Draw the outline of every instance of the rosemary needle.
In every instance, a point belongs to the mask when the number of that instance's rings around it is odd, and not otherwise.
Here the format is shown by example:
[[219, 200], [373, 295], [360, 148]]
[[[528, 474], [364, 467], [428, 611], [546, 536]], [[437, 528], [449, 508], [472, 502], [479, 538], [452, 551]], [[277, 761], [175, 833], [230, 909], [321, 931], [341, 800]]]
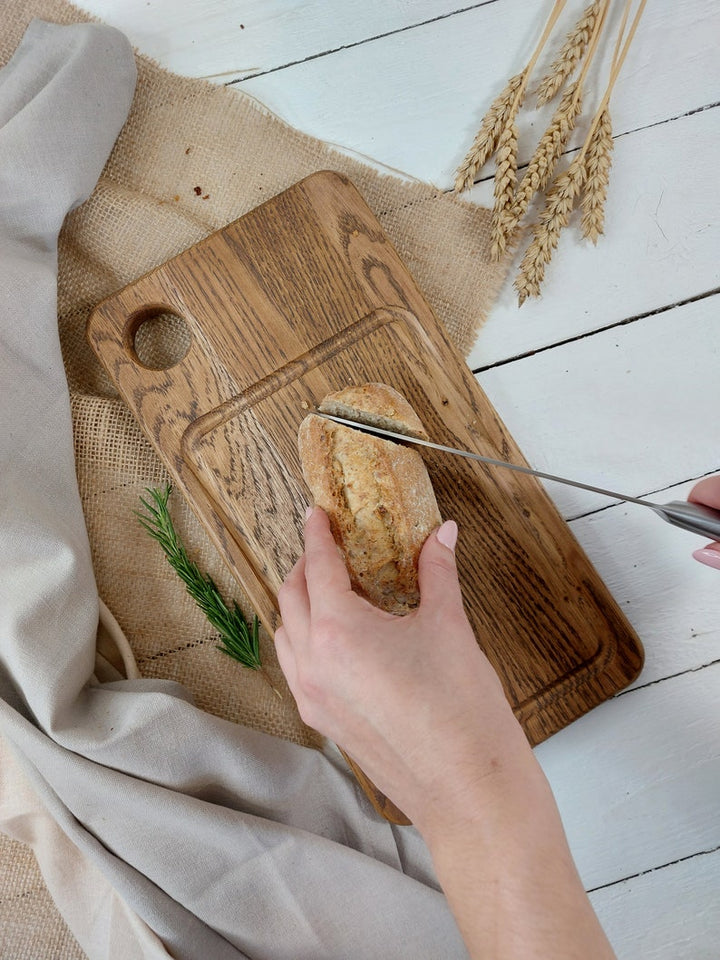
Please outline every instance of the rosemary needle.
[[211, 576], [202, 573], [195, 562], [190, 559], [184, 546], [178, 536], [169, 513], [168, 502], [173, 487], [167, 483], [163, 489], [146, 488], [149, 499], [139, 498], [146, 512], [135, 511], [141, 525], [161, 546], [169, 563], [184, 583], [187, 591], [219, 634], [221, 643], [217, 648], [244, 666], [262, 673], [278, 696], [279, 692], [272, 686], [261, 665], [259, 645], [259, 620], [255, 614], [250, 625], [237, 603], [233, 600], [233, 606], [228, 608]]

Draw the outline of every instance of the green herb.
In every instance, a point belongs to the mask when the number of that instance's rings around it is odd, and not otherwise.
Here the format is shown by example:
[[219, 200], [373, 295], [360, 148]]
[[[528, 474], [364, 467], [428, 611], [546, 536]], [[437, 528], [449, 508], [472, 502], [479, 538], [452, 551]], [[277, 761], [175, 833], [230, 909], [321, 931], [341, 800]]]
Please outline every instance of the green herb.
[[185, 584], [187, 591], [219, 634], [221, 643], [216, 648], [244, 666], [261, 672], [279, 697], [279, 692], [273, 687], [261, 665], [259, 645], [259, 621], [257, 615], [253, 616], [252, 626], [248, 622], [236, 601], [231, 608], [226, 604], [212, 578], [207, 574], [202, 573], [195, 562], [190, 559], [184, 546], [178, 536], [169, 513], [168, 502], [173, 487], [167, 483], [163, 489], [145, 488], [150, 500], [140, 498], [146, 513], [135, 511], [141, 525], [161, 546], [169, 563]]

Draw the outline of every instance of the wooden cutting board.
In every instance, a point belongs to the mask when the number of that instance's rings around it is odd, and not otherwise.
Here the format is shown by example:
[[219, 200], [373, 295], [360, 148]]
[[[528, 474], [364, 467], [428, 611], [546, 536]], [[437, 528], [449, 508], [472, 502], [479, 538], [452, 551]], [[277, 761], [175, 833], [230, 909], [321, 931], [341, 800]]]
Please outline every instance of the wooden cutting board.
[[[323, 171], [304, 180], [141, 278], [97, 306], [87, 325], [92, 346], [272, 635], [278, 623], [277, 590], [302, 549], [302, 526], [309, 493], [303, 481], [297, 448], [298, 423], [326, 394], [354, 383], [381, 380], [408, 397], [434, 441], [522, 464], [524, 458], [362, 198], [346, 177]], [[537, 479], [428, 450], [423, 452], [443, 516], [459, 521], [458, 563], [467, 612], [480, 643], [496, 671], [530, 742], [535, 745], [632, 682], [641, 669], [643, 647]], [[145, 332], [166, 325], [171, 341], [180, 326], [190, 346], [183, 359], [150, 363], [140, 349]]]

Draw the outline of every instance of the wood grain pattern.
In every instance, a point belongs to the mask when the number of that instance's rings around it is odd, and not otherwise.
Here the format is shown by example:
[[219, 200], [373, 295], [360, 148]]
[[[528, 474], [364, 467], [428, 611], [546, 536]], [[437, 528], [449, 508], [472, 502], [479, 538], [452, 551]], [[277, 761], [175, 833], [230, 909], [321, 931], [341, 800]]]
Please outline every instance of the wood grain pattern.
[[[325, 172], [313, 175], [98, 305], [87, 326], [90, 342], [271, 632], [278, 624], [276, 591], [301, 550], [301, 520], [307, 500], [297, 450], [297, 428], [303, 416], [327, 393], [359, 381], [382, 380], [407, 396], [434, 440], [523, 464], [519, 449], [431, 311], [381, 227], [353, 186], [337, 173]], [[642, 648], [634, 632], [537, 480], [428, 451], [426, 460], [442, 514], [459, 520], [458, 564], [468, 616], [532, 744], [540, 742], [631, 682], [642, 665]], [[193, 343], [183, 361], [167, 370], [150, 370], [138, 362], [133, 349], [133, 335], [145, 318], [163, 309], [181, 315], [190, 328]]]

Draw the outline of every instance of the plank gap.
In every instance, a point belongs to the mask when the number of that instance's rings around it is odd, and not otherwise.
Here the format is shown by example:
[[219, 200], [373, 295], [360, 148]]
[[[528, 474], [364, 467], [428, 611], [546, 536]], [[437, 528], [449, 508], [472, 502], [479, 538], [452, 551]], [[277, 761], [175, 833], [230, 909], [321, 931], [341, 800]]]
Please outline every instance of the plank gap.
[[306, 57], [264, 70], [249, 74], [226, 82], [226, 86], [240, 84], [248, 80], [259, 78], [285, 69], [321, 58], [368, 43], [422, 27], [498, 2], [498, 0], [481, 0], [481, 1], [435, 17], [372, 36], [310, 55]]
[[[686, 483], [694, 482], [696, 483], [707, 477], [714, 476], [720, 471], [720, 466], [695, 477], [690, 477], [680, 481], [642, 493], [638, 494], [637, 499], [643, 499], [653, 495], [667, 491]], [[582, 513], [564, 518], [569, 523], [583, 519], [616, 507], [622, 505], [625, 501], [614, 500], [604, 506], [592, 509]]]
[[687, 675], [720, 664], [720, 658], [719, 658], [695, 667], [691, 667], [666, 676], [655, 679], [644, 684], [635, 685], [619, 692], [613, 696], [613, 700], [637, 691], [648, 688], [672, 679]]
[[660, 315], [676, 308], [708, 298], [720, 293], [720, 286], [709, 290], [648, 311], [637, 314], [632, 316], [565, 339], [482, 366], [472, 369], [472, 374], [477, 375], [498, 367], [534, 356], [543, 352], [594, 336], [652, 316]]
[[720, 845], [713, 848], [696, 852], [661, 865], [656, 866], [602, 885], [592, 888], [586, 891], [588, 895], [615, 885], [653, 873], [695, 858], [714, 854], [720, 851]]
[[[716, 108], [720, 106], [720, 101], [715, 101], [686, 111], [679, 114], [618, 133], [614, 133], [612, 137], [613, 141], [618, 140], [629, 135], [660, 126]], [[494, 180], [494, 173], [473, 180], [473, 186]], [[577, 146], [564, 151], [561, 156], [565, 157], [578, 152], [581, 147]], [[517, 172], [525, 170], [528, 166], [528, 162], [517, 165]], [[444, 192], [449, 193], [453, 192], [453, 188], [448, 188]]]

